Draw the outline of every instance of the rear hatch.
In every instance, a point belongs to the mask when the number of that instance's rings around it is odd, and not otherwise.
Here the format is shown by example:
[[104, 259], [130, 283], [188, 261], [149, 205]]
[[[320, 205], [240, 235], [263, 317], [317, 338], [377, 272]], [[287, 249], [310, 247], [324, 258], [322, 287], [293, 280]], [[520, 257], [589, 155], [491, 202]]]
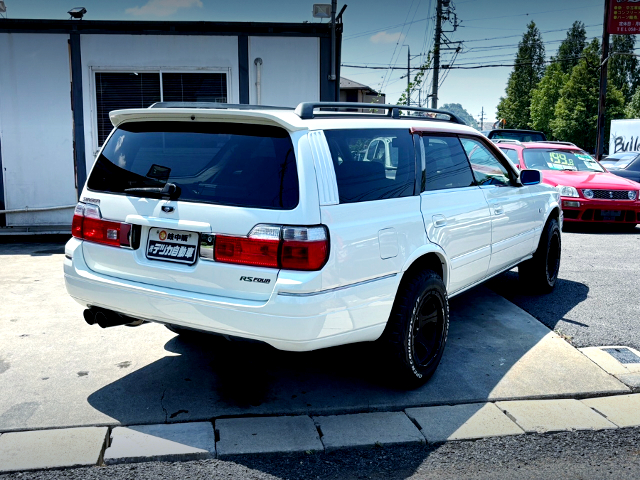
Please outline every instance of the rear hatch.
[[[299, 140], [305, 138], [302, 132], [291, 132], [281, 126], [250, 123], [256, 120], [226, 122], [218, 115], [206, 120], [193, 121], [191, 116], [177, 122], [173, 114], [174, 121], [129, 121], [118, 126], [108, 140], [96, 161], [83, 194], [87, 222], [91, 216], [98, 216], [105, 220], [124, 223], [121, 232], [104, 234], [127, 239], [114, 246], [88, 241], [83, 242], [83, 254], [88, 267], [95, 272], [117, 278], [168, 288], [246, 300], [267, 300], [272, 293], [279, 271], [277, 263], [269, 264], [268, 254], [278, 250], [277, 244], [269, 243], [280, 230], [280, 225], [311, 225], [319, 223], [319, 208], [310, 204], [304, 193], [304, 173], [299, 175], [297, 153]], [[253, 265], [220, 262], [213, 259], [213, 244], [226, 238], [227, 260], [233, 261], [233, 250], [251, 231], [255, 239]]]

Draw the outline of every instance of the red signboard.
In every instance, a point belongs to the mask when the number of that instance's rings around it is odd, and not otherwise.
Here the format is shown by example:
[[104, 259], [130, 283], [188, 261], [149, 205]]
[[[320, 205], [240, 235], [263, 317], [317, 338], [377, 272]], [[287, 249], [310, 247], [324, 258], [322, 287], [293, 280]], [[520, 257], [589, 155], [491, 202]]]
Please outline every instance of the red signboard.
[[609, 0], [608, 24], [607, 29], [609, 34], [621, 35], [640, 34], [640, 0]]

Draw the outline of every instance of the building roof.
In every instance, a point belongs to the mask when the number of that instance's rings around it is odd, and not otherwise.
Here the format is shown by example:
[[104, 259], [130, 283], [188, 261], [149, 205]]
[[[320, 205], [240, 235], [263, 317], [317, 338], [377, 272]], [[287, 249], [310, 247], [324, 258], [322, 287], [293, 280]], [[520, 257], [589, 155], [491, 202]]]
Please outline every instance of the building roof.
[[369, 86], [362, 84], [346, 78], [341, 76], [340, 81], [340, 87], [341, 89], [345, 89], [372, 90]]
[[[191, 35], [217, 35], [290, 36], [329, 37], [331, 33], [330, 24], [312, 23], [234, 22], [188, 21], [129, 21], [95, 20], [19, 19], [0, 19], [0, 32], [7, 33], [67, 33], [76, 32], [84, 34], [116, 34]], [[340, 41], [342, 33], [342, 24], [337, 24], [336, 32]]]

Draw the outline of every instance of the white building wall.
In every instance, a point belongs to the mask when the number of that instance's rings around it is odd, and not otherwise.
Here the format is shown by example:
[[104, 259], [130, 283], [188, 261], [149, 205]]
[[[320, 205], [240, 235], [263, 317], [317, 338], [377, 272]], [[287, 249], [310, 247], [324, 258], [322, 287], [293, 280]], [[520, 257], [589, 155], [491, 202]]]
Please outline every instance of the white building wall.
[[[0, 33], [0, 132], [5, 193], [5, 209], [14, 209], [74, 205], [77, 200], [76, 196], [73, 154], [70, 70], [69, 63], [68, 34], [22, 34]], [[73, 209], [35, 213], [6, 214], [7, 226], [70, 224]]]
[[218, 71], [228, 74], [228, 103], [239, 103], [238, 74], [238, 36], [134, 35], [81, 35], [81, 51], [83, 71], [84, 121], [87, 169], [87, 175], [93, 165], [98, 148], [96, 123], [94, 74], [95, 70], [104, 71]]
[[296, 107], [300, 102], [320, 101], [320, 63], [319, 59], [320, 51], [320, 40], [316, 37], [269, 37], [255, 36], [249, 38], [250, 104], [257, 104], [257, 67], [254, 62], [256, 58], [262, 58], [261, 87], [261, 105]]

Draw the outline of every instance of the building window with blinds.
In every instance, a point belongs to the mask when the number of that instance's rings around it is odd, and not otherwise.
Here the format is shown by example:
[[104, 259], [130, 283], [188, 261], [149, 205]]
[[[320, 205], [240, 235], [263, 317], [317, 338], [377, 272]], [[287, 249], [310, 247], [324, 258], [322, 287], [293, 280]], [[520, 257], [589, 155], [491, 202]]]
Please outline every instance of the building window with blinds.
[[95, 72], [97, 131], [98, 148], [102, 145], [113, 128], [109, 118], [109, 111], [130, 108], [146, 108], [155, 103], [161, 101], [192, 102], [210, 102], [227, 103], [227, 77], [225, 73], [202, 73], [138, 72]]

